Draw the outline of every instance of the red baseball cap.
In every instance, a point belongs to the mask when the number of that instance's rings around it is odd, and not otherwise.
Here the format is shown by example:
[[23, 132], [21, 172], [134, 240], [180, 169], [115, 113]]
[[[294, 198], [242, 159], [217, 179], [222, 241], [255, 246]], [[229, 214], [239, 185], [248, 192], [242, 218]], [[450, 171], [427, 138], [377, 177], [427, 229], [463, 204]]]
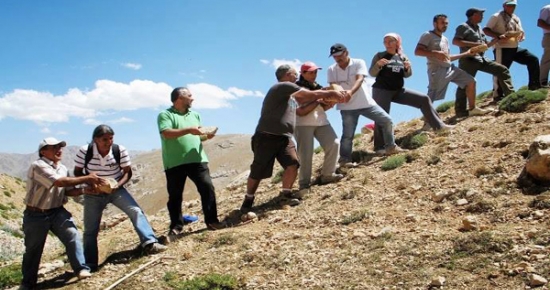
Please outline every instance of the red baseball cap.
[[301, 72], [310, 71], [320, 70], [323, 68], [318, 67], [315, 63], [311, 62], [308, 61], [308, 62], [303, 63], [301, 67]]

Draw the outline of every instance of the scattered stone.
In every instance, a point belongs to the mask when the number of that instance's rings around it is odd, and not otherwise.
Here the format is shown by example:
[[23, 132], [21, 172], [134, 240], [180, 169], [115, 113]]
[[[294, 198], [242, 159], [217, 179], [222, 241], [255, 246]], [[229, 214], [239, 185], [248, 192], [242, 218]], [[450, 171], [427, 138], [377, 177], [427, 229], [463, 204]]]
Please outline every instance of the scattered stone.
[[417, 222], [418, 220], [418, 218], [413, 214], [409, 214], [406, 216], [406, 220], [410, 222]]
[[531, 274], [530, 276], [529, 274], [529, 284], [531, 287], [535, 287], [542, 286], [548, 283], [547, 279], [539, 275], [535, 274]]
[[462, 221], [462, 225], [461, 230], [468, 231], [476, 230], [478, 227], [477, 219], [473, 216], [466, 216]]
[[529, 154], [525, 166], [526, 171], [534, 178], [538, 180], [546, 182], [550, 181], [550, 166], [547, 165], [550, 164], [550, 135], [543, 135], [535, 138], [529, 149]]
[[251, 211], [247, 213], [242, 215], [241, 217], [241, 221], [245, 222], [250, 221], [256, 220], [258, 218], [256, 214], [256, 213], [253, 212]]
[[538, 210], [533, 212], [533, 216], [535, 219], [539, 219], [543, 218], [545, 214], [544, 213], [543, 211]]
[[449, 194], [443, 191], [438, 191], [440, 192], [433, 193], [432, 196], [432, 200], [439, 203], [443, 201], [448, 195]]
[[467, 199], [460, 199], [456, 201], [456, 203], [458, 206], [462, 206], [467, 204], [469, 203]]
[[440, 276], [433, 278], [430, 284], [430, 286], [435, 287], [441, 287], [445, 285], [446, 279], [444, 277]]
[[301, 203], [299, 199], [293, 198], [294, 199], [290, 199], [288, 202], [289, 205], [292, 206], [297, 206], [301, 204], [299, 203]]

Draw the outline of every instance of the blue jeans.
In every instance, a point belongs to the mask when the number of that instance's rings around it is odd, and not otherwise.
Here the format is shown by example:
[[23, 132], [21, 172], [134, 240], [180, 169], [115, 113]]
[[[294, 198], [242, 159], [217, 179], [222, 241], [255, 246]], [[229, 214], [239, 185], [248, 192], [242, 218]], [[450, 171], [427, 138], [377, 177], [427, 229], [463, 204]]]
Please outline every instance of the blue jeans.
[[88, 266], [95, 268], [98, 266], [98, 248], [97, 237], [99, 232], [102, 213], [106, 206], [111, 203], [125, 213], [131, 221], [135, 230], [139, 237], [141, 246], [143, 247], [149, 244], [157, 242], [157, 239], [144, 213], [137, 203], [125, 188], [121, 188], [110, 194], [88, 195], [84, 195], [84, 255]]
[[23, 256], [22, 269], [23, 278], [22, 285], [28, 288], [32, 288], [36, 287], [38, 276], [38, 271], [41, 258], [48, 233], [50, 231], [59, 238], [65, 247], [69, 262], [74, 272], [77, 273], [84, 269], [89, 270], [85, 263], [82, 244], [82, 239], [78, 231], [71, 214], [61, 206], [60, 208], [52, 209], [42, 213], [25, 210], [23, 218], [23, 229], [25, 236], [24, 240], [25, 246], [25, 252]]
[[383, 139], [385, 142], [385, 148], [387, 148], [395, 145], [395, 141], [393, 129], [393, 123], [391, 117], [380, 106], [377, 105], [366, 108], [351, 110], [341, 110], [343, 131], [341, 139], [340, 152], [340, 156], [339, 163], [352, 161], [351, 157], [352, 153], [353, 140], [358, 122], [359, 116], [364, 116], [374, 121], [378, 127], [378, 124], [382, 131]]

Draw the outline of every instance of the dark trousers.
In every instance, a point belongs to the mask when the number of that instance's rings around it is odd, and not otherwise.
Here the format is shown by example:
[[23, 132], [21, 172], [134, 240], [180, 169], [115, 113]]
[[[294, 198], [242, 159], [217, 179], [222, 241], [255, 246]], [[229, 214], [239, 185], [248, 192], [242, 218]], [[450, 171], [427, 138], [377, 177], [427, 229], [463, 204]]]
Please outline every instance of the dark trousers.
[[[463, 58], [459, 60], [459, 68], [465, 71], [472, 76], [475, 77], [478, 71], [481, 71], [492, 75], [496, 77], [498, 81], [498, 87], [500, 90], [498, 93], [497, 98], [501, 98], [508, 95], [514, 91], [514, 89], [511, 78], [510, 72], [506, 66], [497, 62], [490, 60], [485, 57], [481, 59], [469, 58]], [[467, 112], [467, 98], [465, 89], [458, 87], [456, 92], [455, 111], [459, 115]]]
[[207, 163], [192, 163], [185, 164], [171, 168], [165, 171], [167, 183], [167, 189], [169, 197], [167, 205], [171, 222], [170, 229], [182, 229], [184, 225], [182, 214], [182, 209], [183, 193], [186, 181], [188, 176], [194, 182], [201, 197], [201, 201], [205, 222], [207, 224], [219, 222], [217, 215], [217, 209], [215, 191], [210, 175]]
[[[498, 48], [493, 51], [495, 56], [495, 60], [508, 68], [510, 68], [513, 62], [516, 62], [527, 66], [528, 73], [529, 77], [529, 81], [528, 85], [529, 89], [535, 89], [540, 87], [540, 72], [539, 59], [534, 55], [527, 50], [519, 47], [517, 48]], [[500, 87], [498, 87], [498, 94], [501, 95], [502, 91]]]

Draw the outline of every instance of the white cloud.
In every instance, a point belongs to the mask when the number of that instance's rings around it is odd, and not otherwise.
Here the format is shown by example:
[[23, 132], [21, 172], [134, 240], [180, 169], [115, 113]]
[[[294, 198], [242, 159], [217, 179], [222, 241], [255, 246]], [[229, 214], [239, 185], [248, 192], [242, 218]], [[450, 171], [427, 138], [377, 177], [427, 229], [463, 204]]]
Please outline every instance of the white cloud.
[[[135, 80], [128, 83], [121, 83], [109, 80], [97, 80], [93, 89], [85, 91], [76, 88], [72, 88], [62, 95], [55, 95], [49, 92], [41, 92], [33, 90], [18, 89], [0, 96], [0, 121], [4, 118], [10, 117], [15, 119], [32, 121], [46, 128], [50, 123], [67, 122], [71, 118], [80, 118], [86, 124], [94, 125], [101, 124], [100, 116], [115, 112], [142, 109], [156, 109], [171, 106], [170, 95], [173, 88], [165, 83], [158, 83], [147, 80]], [[194, 108], [201, 109], [214, 109], [226, 107], [231, 107], [231, 102], [243, 97], [262, 97], [264, 93], [232, 87], [226, 90], [214, 85], [205, 83], [196, 83], [187, 85], [195, 97]], [[113, 121], [120, 122], [132, 122], [133, 120], [126, 118], [121, 118]]]
[[263, 97], [262, 93], [258, 91], [245, 90], [233, 87], [225, 90], [214, 85], [204, 83], [188, 84], [187, 86], [192, 93], [195, 100], [193, 104], [194, 108], [205, 108], [214, 109], [226, 107], [231, 107], [230, 101], [240, 98], [248, 96], [258, 97], [259, 96]]
[[288, 64], [289, 65], [298, 71], [299, 71], [299, 68], [303, 62], [298, 59], [291, 60], [281, 59], [274, 59], [270, 61], [269, 60], [261, 59], [260, 62], [262, 62], [264, 64], [272, 66], [275, 69], [284, 64]]
[[114, 123], [112, 124], [121, 123], [131, 123], [136, 121], [134, 120], [129, 118], [123, 117], [113, 120], [110, 120], [110, 121], [106, 123]]
[[42, 133], [47, 134], [51, 133], [51, 131], [48, 127], [44, 127], [39, 131]]
[[237, 96], [237, 97], [252, 96], [260, 97], [264, 97], [263, 93], [259, 91], [257, 91], [245, 90], [234, 87], [230, 87], [227, 91]]
[[122, 63], [121, 65], [124, 67], [135, 70], [140, 70], [142, 67], [142, 65], [137, 63]]

